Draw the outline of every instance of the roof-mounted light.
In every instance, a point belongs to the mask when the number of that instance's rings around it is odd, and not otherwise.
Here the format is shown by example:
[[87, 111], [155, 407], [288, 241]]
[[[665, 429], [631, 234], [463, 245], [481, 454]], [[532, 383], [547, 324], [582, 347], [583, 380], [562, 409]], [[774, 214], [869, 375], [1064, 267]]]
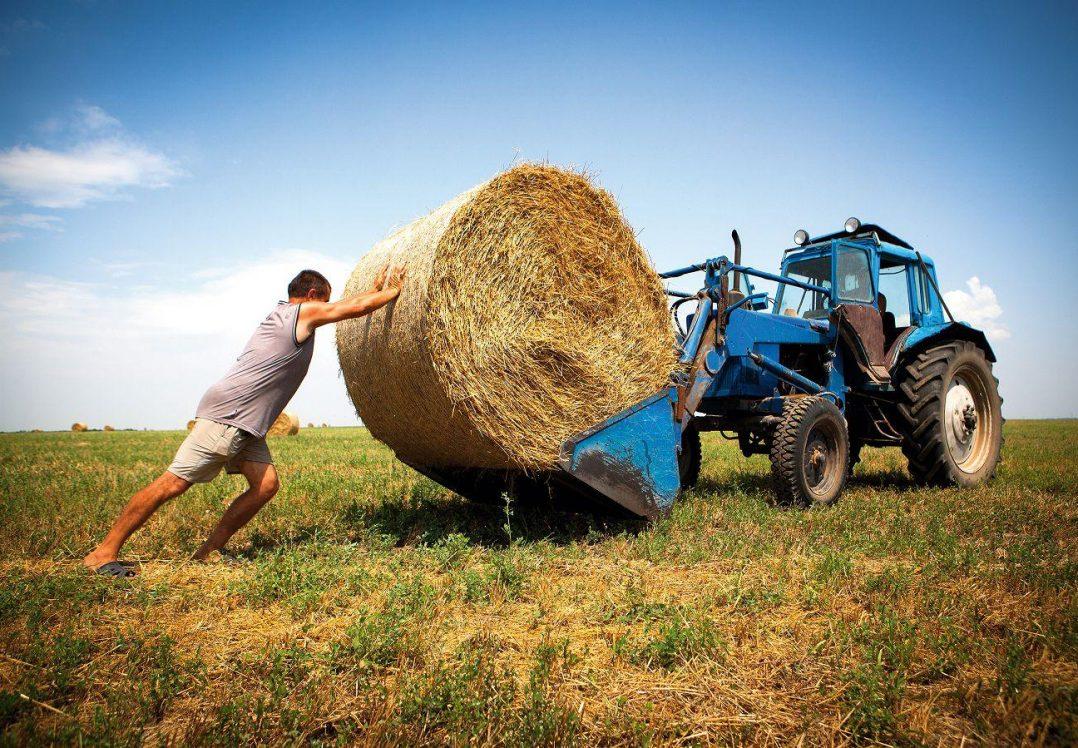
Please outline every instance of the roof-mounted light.
[[859, 219], [855, 217], [849, 217], [845, 222], [844, 227], [847, 232], [852, 234], [859, 230], [861, 226], [861, 223]]
[[800, 229], [795, 232], [794, 237], [794, 243], [798, 246], [802, 246], [808, 242], [809, 238], [807, 231], [803, 229]]

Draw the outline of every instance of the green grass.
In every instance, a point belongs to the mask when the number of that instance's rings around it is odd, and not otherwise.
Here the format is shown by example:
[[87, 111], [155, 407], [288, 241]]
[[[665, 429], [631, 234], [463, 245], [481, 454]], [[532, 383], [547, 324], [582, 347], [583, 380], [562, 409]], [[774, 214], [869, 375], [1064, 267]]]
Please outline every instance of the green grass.
[[712, 743], [1073, 744], [1078, 740], [1078, 421], [1008, 422], [1005, 461], [992, 484], [965, 491], [913, 487], [898, 450], [868, 450], [841, 502], [825, 510], [794, 510], [772, 506], [766, 459], [747, 459], [716, 434], [706, 437], [702, 479], [666, 519], [649, 526], [594, 517], [471, 505], [403, 466], [361, 429], [319, 429], [272, 441], [283, 490], [231, 545], [235, 558], [202, 566], [185, 561], [241, 486], [241, 478], [223, 477], [168, 504], [130, 543], [125, 554], [142, 562], [141, 576], [128, 582], [93, 578], [78, 565], [129, 495], [169, 463], [182, 432], [38, 433], [0, 436], [0, 744], [238, 743], [548, 745]]

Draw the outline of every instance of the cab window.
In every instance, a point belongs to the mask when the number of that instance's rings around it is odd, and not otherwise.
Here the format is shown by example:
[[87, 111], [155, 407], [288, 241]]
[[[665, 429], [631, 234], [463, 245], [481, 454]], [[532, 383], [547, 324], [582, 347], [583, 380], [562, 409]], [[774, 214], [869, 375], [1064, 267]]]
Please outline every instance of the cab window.
[[911, 318], [909, 286], [910, 273], [908, 264], [895, 264], [888, 266], [885, 261], [881, 266], [879, 277], [879, 304], [881, 313], [893, 315], [894, 323], [899, 329], [911, 325]]
[[932, 302], [929, 289], [930, 285], [928, 279], [926, 278], [924, 269], [918, 266], [914, 274], [916, 282], [918, 305], [918, 311], [922, 314], [929, 315], [932, 311]]
[[[792, 286], [781, 285], [777, 312], [790, 316], [809, 317], [826, 316], [828, 308], [829, 295]], [[831, 256], [825, 256], [790, 262], [785, 271], [784, 275], [795, 280], [827, 288], [831, 287]]]
[[868, 253], [862, 249], [840, 245], [836, 252], [836, 268], [835, 277], [840, 301], [867, 303], [872, 303], [875, 299], [872, 284]]

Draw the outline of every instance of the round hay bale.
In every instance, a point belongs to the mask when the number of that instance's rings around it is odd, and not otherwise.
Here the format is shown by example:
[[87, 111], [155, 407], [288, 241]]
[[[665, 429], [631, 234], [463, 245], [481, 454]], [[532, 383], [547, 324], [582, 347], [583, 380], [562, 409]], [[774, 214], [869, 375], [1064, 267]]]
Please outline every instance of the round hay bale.
[[267, 433], [267, 436], [290, 436], [298, 434], [300, 430], [300, 422], [298, 418], [295, 414], [286, 411], [281, 413], [271, 426]]
[[314, 428], [315, 426], [313, 422], [309, 422], [307, 425], [307, 428]]
[[187, 423], [186, 427], [189, 432], [192, 431], [196, 424], [196, 419], [190, 419]]
[[80, 422], [74, 422], [71, 427], [71, 431], [76, 432], [87, 432], [88, 428], [87, 424]]
[[541, 469], [552, 466], [565, 439], [664, 387], [676, 365], [673, 331], [661, 283], [612, 197], [581, 175], [548, 166], [525, 164], [502, 173], [390, 235], [361, 259], [343, 291], [345, 296], [367, 291], [386, 263], [408, 270], [399, 300], [372, 315], [336, 325], [340, 364], [349, 393], [366, 427], [405, 460], [419, 465]]
[[330, 426], [326, 423], [324, 421], [321, 425], [321, 428], [327, 428]]
[[103, 427], [103, 431], [108, 432], [110, 432], [115, 431], [114, 427], [110, 425], [106, 425]]

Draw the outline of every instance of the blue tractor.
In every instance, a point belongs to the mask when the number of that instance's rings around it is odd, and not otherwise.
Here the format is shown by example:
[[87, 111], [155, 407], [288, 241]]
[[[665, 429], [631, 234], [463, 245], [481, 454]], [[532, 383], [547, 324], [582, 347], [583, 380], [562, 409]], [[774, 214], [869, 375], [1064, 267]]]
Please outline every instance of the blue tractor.
[[[953, 318], [940, 293], [932, 260], [881, 227], [850, 218], [841, 231], [811, 239], [803, 229], [795, 233], [795, 246], [785, 251], [779, 275], [741, 265], [741, 243], [734, 231], [734, 259], [723, 256], [659, 275], [665, 280], [702, 272], [704, 285], [694, 294], [670, 290], [681, 367], [669, 387], [564, 442], [558, 467], [543, 475], [418, 469], [472, 499], [496, 500], [510, 493], [522, 499], [553, 498], [557, 504], [579, 509], [584, 501], [651, 519], [667, 513], [681, 491], [695, 484], [701, 466], [701, 431], [718, 431], [737, 440], [744, 455], [768, 454], [777, 501], [790, 505], [828, 505], [839, 497], [864, 445], [901, 447], [915, 482], [940, 486], [973, 486], [988, 480], [997, 468], [1002, 440], [1001, 401], [992, 368], [995, 356], [983, 333]], [[775, 283], [773, 295], [754, 286], [754, 280]]]

